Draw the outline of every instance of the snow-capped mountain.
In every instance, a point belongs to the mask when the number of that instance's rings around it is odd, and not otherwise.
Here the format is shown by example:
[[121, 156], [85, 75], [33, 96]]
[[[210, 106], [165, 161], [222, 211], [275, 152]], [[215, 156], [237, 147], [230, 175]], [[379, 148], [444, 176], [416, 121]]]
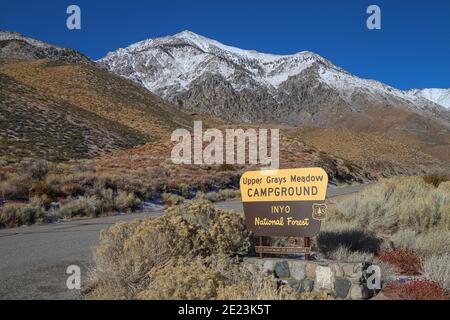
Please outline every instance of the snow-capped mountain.
[[440, 105], [448, 109], [450, 109], [450, 89], [428, 88], [426, 89], [416, 89], [410, 90], [410, 94], [411, 93], [419, 97], [421, 97]]
[[145, 40], [110, 53], [99, 62], [113, 72], [131, 79], [139, 83], [149, 90], [185, 109], [211, 113], [231, 120], [251, 122], [274, 121], [297, 125], [304, 124], [322, 126], [330, 126], [350, 114], [366, 117], [361, 111], [389, 106], [406, 110], [447, 123], [450, 121], [449, 112], [434, 100], [430, 100], [415, 92], [401, 91], [377, 81], [359, 78], [336, 66], [329, 61], [314, 53], [305, 51], [290, 55], [280, 55], [268, 54], [231, 47], [188, 31], [184, 31], [173, 36]]

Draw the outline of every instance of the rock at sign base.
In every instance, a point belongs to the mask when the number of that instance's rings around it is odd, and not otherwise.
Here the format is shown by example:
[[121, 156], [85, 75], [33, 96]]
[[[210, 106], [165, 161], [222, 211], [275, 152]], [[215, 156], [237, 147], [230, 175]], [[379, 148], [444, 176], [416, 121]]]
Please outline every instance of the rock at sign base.
[[290, 277], [289, 265], [287, 261], [279, 261], [281, 262], [277, 262], [275, 266], [275, 275], [280, 278], [286, 278]]

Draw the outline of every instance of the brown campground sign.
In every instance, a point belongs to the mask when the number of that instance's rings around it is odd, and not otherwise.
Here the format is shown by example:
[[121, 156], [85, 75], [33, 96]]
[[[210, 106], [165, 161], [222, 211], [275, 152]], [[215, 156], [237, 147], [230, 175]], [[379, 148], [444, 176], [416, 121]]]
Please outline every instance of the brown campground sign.
[[251, 171], [243, 174], [240, 181], [241, 192], [247, 228], [257, 236], [304, 237], [312, 237], [319, 232], [322, 219], [326, 219], [326, 208], [325, 201], [328, 182], [327, 173], [321, 168], [299, 168], [297, 169], [288, 169], [257, 171]]

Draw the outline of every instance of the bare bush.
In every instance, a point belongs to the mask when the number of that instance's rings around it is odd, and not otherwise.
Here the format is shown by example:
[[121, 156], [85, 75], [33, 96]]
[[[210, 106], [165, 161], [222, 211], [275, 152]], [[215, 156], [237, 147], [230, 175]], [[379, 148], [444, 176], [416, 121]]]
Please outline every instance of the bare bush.
[[39, 180], [43, 179], [48, 172], [49, 170], [49, 165], [47, 161], [43, 159], [41, 159], [35, 161], [28, 166], [28, 170], [30, 175], [33, 179]]

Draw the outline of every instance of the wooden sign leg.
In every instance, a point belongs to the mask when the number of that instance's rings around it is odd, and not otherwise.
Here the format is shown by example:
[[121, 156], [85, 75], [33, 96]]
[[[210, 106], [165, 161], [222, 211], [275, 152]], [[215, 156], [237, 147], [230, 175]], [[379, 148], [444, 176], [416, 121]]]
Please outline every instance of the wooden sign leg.
[[[310, 247], [310, 239], [309, 237], [305, 237], [304, 240], [304, 246], [306, 247]], [[310, 254], [308, 253], [306, 254], [305, 255], [305, 260], [310, 260]]]
[[[261, 246], [263, 246], [263, 238], [261, 235], [259, 238], [259, 246], [263, 247]], [[262, 249], [259, 255], [259, 259], [260, 257], [262, 260], [263, 256], [263, 252]]]

